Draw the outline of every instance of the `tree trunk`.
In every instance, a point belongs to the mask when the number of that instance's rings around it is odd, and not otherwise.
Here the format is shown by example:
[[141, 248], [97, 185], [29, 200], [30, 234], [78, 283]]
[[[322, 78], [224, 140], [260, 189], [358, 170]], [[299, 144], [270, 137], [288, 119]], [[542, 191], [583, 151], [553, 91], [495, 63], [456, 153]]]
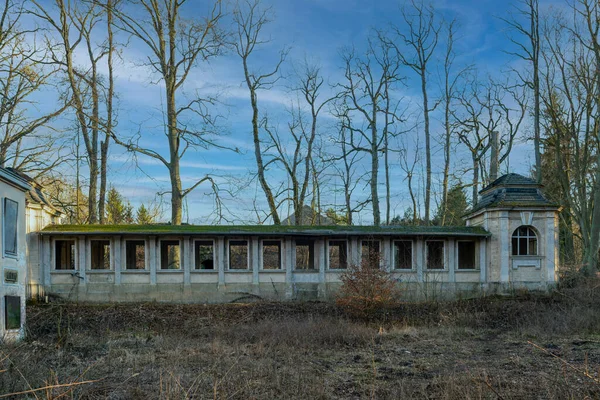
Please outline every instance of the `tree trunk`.
[[477, 203], [478, 201], [478, 194], [479, 172], [479, 162], [475, 154], [472, 155], [473, 169], [472, 194], [472, 202], [474, 207]]
[[426, 161], [426, 177], [425, 200], [425, 219], [426, 223], [429, 223], [430, 219], [431, 184], [431, 173], [432, 175], [431, 161], [430, 127], [428, 103], [428, 98], [426, 84], [426, 69], [422, 68], [420, 73], [421, 77], [421, 86], [423, 98], [423, 111], [424, 119], [425, 139]]
[[378, 191], [378, 165], [379, 161], [378, 154], [377, 120], [377, 104], [374, 100], [373, 105], [373, 118], [371, 122], [371, 158], [372, 164], [371, 182], [370, 182], [373, 210], [374, 226], [380, 226], [381, 223], [380, 218], [381, 218], [380, 213]]

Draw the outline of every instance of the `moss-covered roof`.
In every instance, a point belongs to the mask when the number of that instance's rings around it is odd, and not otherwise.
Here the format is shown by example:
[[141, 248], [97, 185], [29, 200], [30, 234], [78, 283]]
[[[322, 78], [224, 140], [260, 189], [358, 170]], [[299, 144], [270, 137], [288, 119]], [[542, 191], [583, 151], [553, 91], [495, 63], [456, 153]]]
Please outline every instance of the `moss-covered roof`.
[[370, 226], [296, 226], [274, 225], [183, 225], [154, 224], [150, 225], [49, 225], [41, 231], [42, 234], [65, 235], [105, 235], [109, 234], [132, 235], [261, 235], [274, 236], [281, 235], [304, 236], [352, 236], [377, 235], [388, 236], [392, 235], [459, 236], [490, 236], [488, 232], [480, 227], [469, 227], [461, 226], [457, 227], [423, 226], [384, 226], [380, 227]]

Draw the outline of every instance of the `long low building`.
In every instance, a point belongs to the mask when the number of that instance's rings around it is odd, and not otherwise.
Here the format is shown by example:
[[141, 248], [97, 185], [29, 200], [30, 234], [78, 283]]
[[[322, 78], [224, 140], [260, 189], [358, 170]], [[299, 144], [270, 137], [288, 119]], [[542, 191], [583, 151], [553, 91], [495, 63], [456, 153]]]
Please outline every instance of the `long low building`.
[[478, 204], [466, 217], [466, 227], [405, 226], [266, 226], [126, 225], [112, 226], [90, 225], [50, 225], [37, 233], [36, 260], [30, 260], [30, 292], [61, 296], [72, 300], [97, 302], [120, 301], [219, 302], [248, 298], [285, 299], [328, 299], [334, 296], [341, 283], [340, 276], [352, 266], [373, 266], [387, 270], [404, 287], [406, 298], [448, 297], [458, 293], [469, 294], [504, 292], [515, 288], [544, 289], [556, 282], [558, 261], [558, 207], [543, 197], [540, 184], [519, 175], [509, 173], [482, 190]]

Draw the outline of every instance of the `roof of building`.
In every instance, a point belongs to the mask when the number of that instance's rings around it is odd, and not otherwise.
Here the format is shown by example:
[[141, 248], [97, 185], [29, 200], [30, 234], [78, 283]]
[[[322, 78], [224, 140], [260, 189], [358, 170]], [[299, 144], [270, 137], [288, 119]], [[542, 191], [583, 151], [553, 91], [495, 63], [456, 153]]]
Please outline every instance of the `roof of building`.
[[244, 235], [279, 236], [283, 235], [304, 236], [363, 236], [367, 235], [392, 236], [490, 236], [489, 232], [480, 227], [404, 226], [306, 226], [272, 225], [182, 225], [152, 224], [150, 225], [49, 225], [41, 231], [42, 234], [63, 235], [104, 235], [111, 234], [134, 235]]
[[530, 187], [542, 187], [544, 186], [530, 178], [514, 173], [509, 173], [498, 178], [494, 181], [482, 189], [479, 193], [481, 194], [489, 190], [499, 186], [506, 187], [512, 186], [517, 187], [525, 186]]
[[[333, 221], [328, 217], [320, 214], [310, 206], [306, 205], [302, 206], [301, 223], [303, 225], [334, 225]], [[295, 215], [293, 214], [285, 218], [282, 222], [281, 220], [281, 225], [296, 225], [295, 220]]]
[[0, 179], [1, 179], [9, 183], [23, 191], [30, 190], [31, 186], [30, 183], [19, 174], [14, 171], [13, 169], [0, 167]]
[[486, 208], [511, 207], [534, 207], [559, 208], [559, 205], [546, 198], [542, 190], [543, 186], [534, 180], [515, 173], [511, 173], [500, 177], [480, 191], [480, 197], [477, 204], [469, 211], [469, 214]]
[[63, 212], [56, 207], [55, 207], [50, 200], [48, 195], [44, 192], [43, 187], [32, 178], [26, 174], [22, 172], [12, 168], [5, 168], [11, 173], [18, 176], [23, 180], [27, 181], [30, 186], [29, 192], [26, 192], [26, 202], [30, 204], [32, 203], [41, 205], [41, 206], [45, 207], [54, 214], [59, 215]]

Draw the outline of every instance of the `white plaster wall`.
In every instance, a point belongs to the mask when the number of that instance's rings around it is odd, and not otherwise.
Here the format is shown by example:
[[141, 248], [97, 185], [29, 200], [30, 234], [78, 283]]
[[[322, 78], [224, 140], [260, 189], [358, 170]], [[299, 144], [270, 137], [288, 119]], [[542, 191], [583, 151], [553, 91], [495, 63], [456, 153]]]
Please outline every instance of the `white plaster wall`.
[[[18, 203], [17, 238], [17, 257], [4, 255], [4, 236], [3, 227], [0, 231], [0, 256], [2, 257], [0, 283], [0, 340], [5, 339], [14, 339], [22, 337], [24, 333], [25, 315], [25, 296], [27, 277], [27, 257], [26, 234], [25, 201], [25, 193], [21, 190], [0, 180], [0, 208], [2, 211], [0, 215], [0, 226], [2, 226], [4, 219], [4, 209], [3, 211], [4, 198], [8, 198]], [[5, 310], [5, 296], [17, 296], [21, 298], [21, 329], [6, 331]], [[4, 275], [6, 269], [17, 271], [18, 275], [18, 279], [16, 283], [5, 283]]]

